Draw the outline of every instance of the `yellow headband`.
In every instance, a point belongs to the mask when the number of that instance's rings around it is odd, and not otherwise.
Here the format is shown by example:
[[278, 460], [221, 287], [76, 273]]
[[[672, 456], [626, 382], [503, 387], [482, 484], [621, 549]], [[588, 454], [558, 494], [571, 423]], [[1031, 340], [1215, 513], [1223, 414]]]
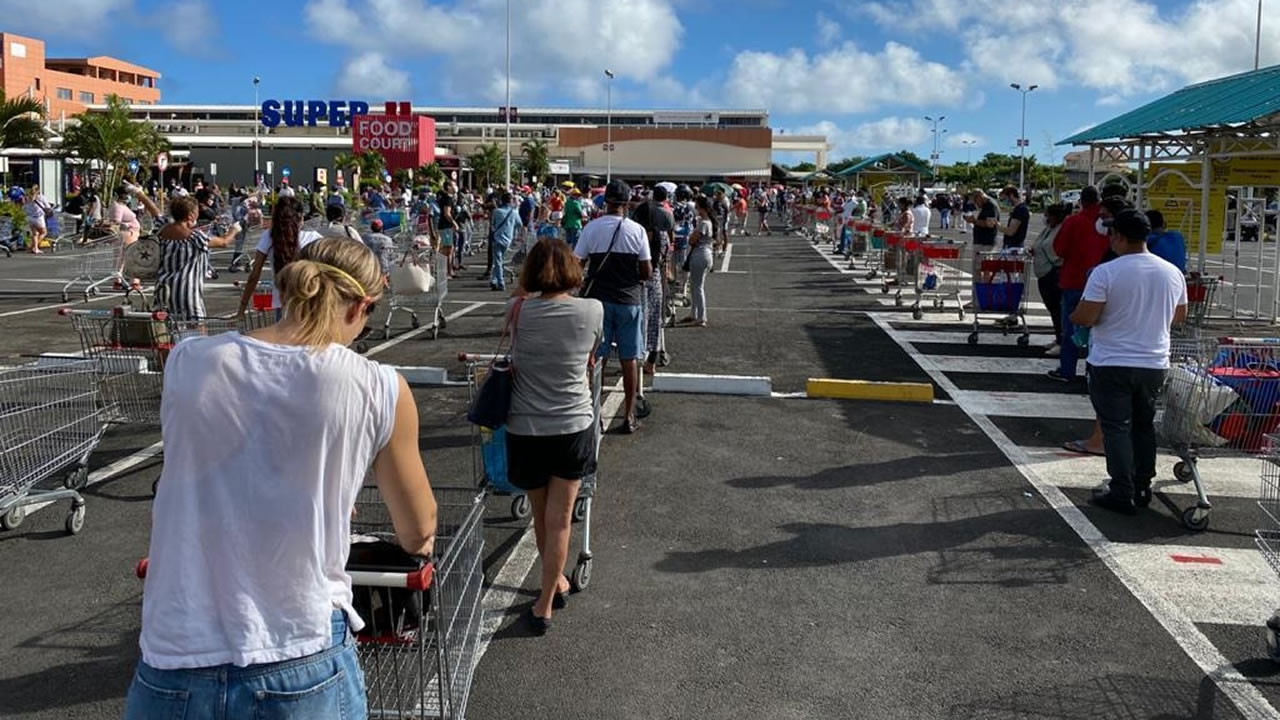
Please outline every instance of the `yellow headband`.
[[314, 264], [331, 271], [343, 277], [351, 282], [359, 291], [362, 296], [367, 297], [369, 296], [362, 284], [347, 272], [338, 267], [325, 263], [317, 262]]

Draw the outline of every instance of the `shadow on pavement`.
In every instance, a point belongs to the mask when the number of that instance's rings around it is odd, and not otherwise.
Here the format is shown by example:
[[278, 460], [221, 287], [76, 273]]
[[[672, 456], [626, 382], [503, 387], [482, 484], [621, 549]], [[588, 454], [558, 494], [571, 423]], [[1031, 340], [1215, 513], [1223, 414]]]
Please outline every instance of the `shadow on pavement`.
[[732, 479], [726, 482], [729, 486], [744, 489], [791, 486], [803, 490], [831, 490], [866, 486], [925, 477], [945, 477], [957, 473], [1007, 466], [1007, 461], [989, 449], [942, 455], [917, 455], [876, 462], [825, 469], [812, 475], [801, 477], [789, 477], [767, 476]]
[[1209, 677], [1204, 677], [1196, 687], [1189, 683], [1178, 683], [1157, 677], [1112, 674], [1086, 683], [1067, 685], [1047, 685], [1042, 688], [1019, 688], [1018, 693], [953, 707], [947, 716], [956, 720], [1197, 720], [1225, 720], [1243, 717]]

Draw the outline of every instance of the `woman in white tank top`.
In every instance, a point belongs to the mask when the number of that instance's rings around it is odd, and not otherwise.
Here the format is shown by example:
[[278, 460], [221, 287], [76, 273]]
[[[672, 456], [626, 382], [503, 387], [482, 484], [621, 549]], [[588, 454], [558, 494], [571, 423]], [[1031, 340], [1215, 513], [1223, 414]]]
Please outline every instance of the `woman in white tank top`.
[[167, 360], [161, 414], [165, 461], [155, 502], [140, 642], [142, 653], [127, 699], [126, 719], [181, 717], [185, 708], [226, 708], [218, 717], [365, 718], [364, 686], [351, 633], [364, 625], [352, 607], [352, 588], [345, 570], [354, 502], [370, 464], [402, 547], [411, 554], [431, 553], [437, 510], [419, 451], [417, 409], [405, 380], [391, 369], [365, 359], [345, 347], [362, 329], [382, 290], [380, 265], [365, 245], [344, 239], [324, 239], [308, 245], [277, 277], [285, 317], [273, 326], [245, 335], [235, 333], [183, 341]]

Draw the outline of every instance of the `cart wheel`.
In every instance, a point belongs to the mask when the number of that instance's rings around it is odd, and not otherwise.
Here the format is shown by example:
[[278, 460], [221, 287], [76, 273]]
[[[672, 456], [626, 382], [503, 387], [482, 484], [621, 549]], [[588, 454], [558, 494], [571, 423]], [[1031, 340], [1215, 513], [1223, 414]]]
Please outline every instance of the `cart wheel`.
[[354, 351], [358, 354], [362, 355], [366, 354], [369, 350], [369, 345], [365, 342], [361, 341], [356, 343], [354, 347]]
[[528, 518], [531, 512], [531, 503], [526, 495], [521, 494], [514, 498], [511, 505], [511, 512], [515, 519], [520, 520]]
[[95, 288], [90, 288], [85, 292], [86, 298], [98, 297], [98, 290]]
[[447, 328], [447, 324], [448, 320], [443, 310], [439, 309], [437, 311], [437, 321], [438, 327], [442, 330]]
[[1173, 472], [1175, 479], [1183, 483], [1190, 482], [1194, 476], [1194, 468], [1192, 464], [1185, 461], [1180, 461], [1174, 464]]
[[1274, 662], [1280, 662], [1280, 611], [1278, 611], [1265, 623], [1266, 631], [1266, 642], [1270, 659]]
[[865, 276], [867, 280], [872, 280], [876, 277], [877, 273], [876, 271], [869, 271]]
[[67, 293], [63, 291], [62, 296], [62, 302], [65, 303], [69, 302], [69, 297]]
[[882, 294], [887, 294], [889, 290], [889, 286], [888, 283], [884, 283], [883, 285], [882, 283], [881, 290]]
[[586, 513], [586, 498], [579, 497], [575, 500], [572, 513], [572, 518], [573, 522], [581, 522], [585, 519]]
[[151, 489], [153, 497], [157, 494], [159, 478], [158, 477], [153, 481]]
[[25, 519], [26, 515], [26, 511], [25, 506], [20, 505], [9, 508], [9, 511], [0, 517], [0, 528], [7, 530], [11, 530], [15, 529], [21, 525]]
[[1205, 530], [1209, 524], [1209, 510], [1205, 508], [1201, 508], [1197, 506], [1192, 506], [1183, 511], [1181, 519], [1185, 527], [1191, 530], [1199, 532]]
[[1029, 335], [1025, 334], [1018, 337], [1016, 342], [1020, 346], [1025, 347], [1029, 345]]
[[85, 514], [85, 506], [82, 504], [77, 507], [73, 507], [67, 516], [65, 522], [65, 528], [68, 535], [77, 535], [83, 529]]
[[579, 561], [572, 572], [570, 577], [571, 587], [574, 592], [580, 592], [584, 590], [589, 586], [591, 574], [592, 559], [588, 558]]
[[964, 321], [966, 317], [966, 313], [964, 312], [963, 307], [958, 311], [958, 318], [960, 321]]
[[973, 345], [978, 344], [979, 336], [978, 332], [975, 331], [970, 333], [967, 339], [968, 344]]
[[87, 486], [88, 482], [88, 468], [83, 466], [66, 473], [63, 484], [66, 489], [81, 490]]
[[933, 307], [940, 310], [943, 306], [943, 301], [939, 298], [935, 298], [933, 302]]
[[431, 339], [435, 340], [439, 338], [440, 325], [434, 322], [431, 328]]
[[652, 411], [651, 405], [643, 395], [636, 397], [634, 411], [637, 419], [643, 419], [648, 417]]
[[913, 310], [912, 316], [914, 320], [921, 320], [923, 317], [923, 312], [919, 307]]
[[420, 326], [420, 322], [417, 316], [413, 314], [411, 322], [411, 327], [414, 329], [418, 329]]
[[895, 307], [900, 307], [904, 304], [901, 295], [895, 295], [894, 301]]

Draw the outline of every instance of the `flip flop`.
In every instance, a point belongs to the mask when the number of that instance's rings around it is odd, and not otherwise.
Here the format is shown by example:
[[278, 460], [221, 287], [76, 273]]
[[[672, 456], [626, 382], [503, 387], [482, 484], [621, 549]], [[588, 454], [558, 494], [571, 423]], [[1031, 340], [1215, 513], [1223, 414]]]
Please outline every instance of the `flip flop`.
[[1105, 452], [1095, 452], [1088, 449], [1081, 440], [1072, 440], [1064, 443], [1062, 447], [1066, 450], [1078, 454], [1096, 456], [1105, 456]]

